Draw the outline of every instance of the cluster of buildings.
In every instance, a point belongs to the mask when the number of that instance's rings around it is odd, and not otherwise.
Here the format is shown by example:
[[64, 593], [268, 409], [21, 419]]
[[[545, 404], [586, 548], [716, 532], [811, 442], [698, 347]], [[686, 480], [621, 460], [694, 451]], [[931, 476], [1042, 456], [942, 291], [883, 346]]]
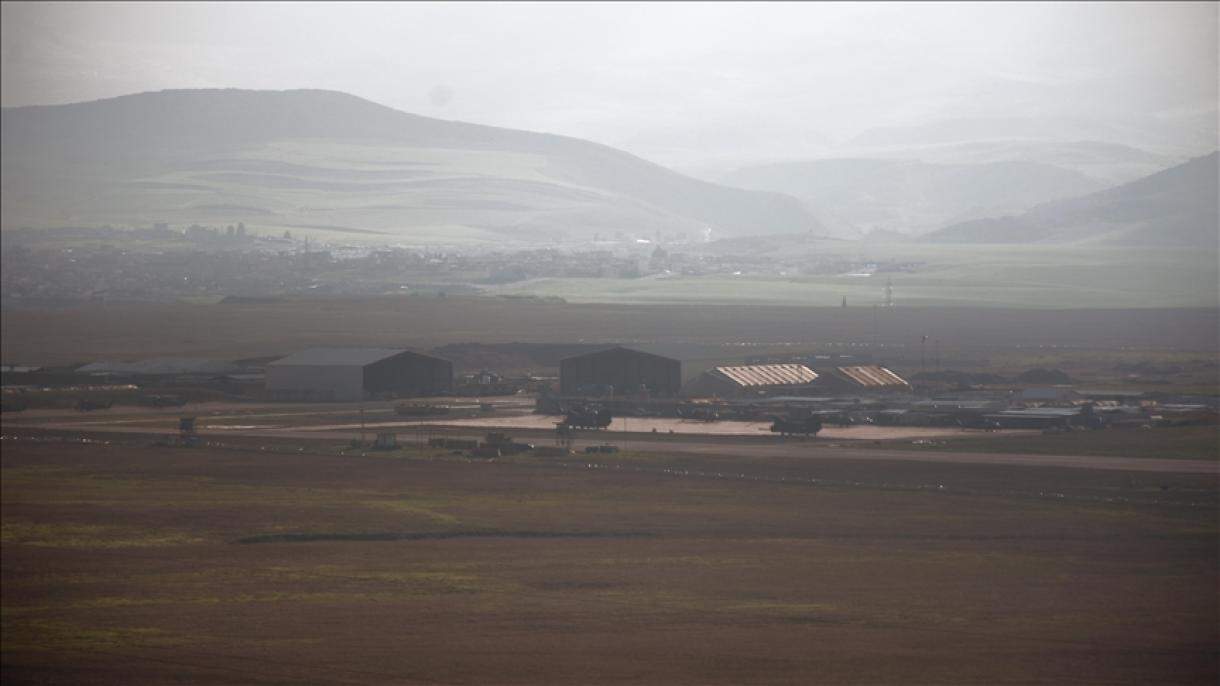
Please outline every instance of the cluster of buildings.
[[723, 419], [760, 420], [778, 416], [807, 417], [817, 415], [828, 423], [979, 428], [1069, 429], [1215, 422], [1216, 398], [1151, 398], [1137, 391], [1091, 390], [1058, 386], [996, 387], [925, 396], [895, 371], [880, 365], [842, 365], [842, 360], [826, 360], [824, 364], [776, 363], [697, 367], [692, 374], [684, 374], [683, 360], [648, 350], [614, 346], [562, 358], [557, 381], [509, 379], [487, 371], [455, 377], [454, 362], [431, 354], [397, 348], [312, 348], [281, 357], [228, 362], [205, 358], [161, 357], [131, 362], [96, 362], [70, 370], [4, 369], [6, 393], [17, 384], [71, 384], [93, 387], [101, 381], [149, 390], [192, 389], [262, 400], [352, 402], [366, 400], [458, 395], [499, 395], [521, 390], [537, 390], [536, 410], [543, 413], [582, 412], [594, 407], [617, 416], [663, 416], [712, 421]]
[[806, 396], [824, 394], [879, 393], [910, 392], [910, 384], [894, 372], [882, 366], [828, 366], [817, 372], [804, 364], [762, 364], [713, 367], [684, 382], [681, 360], [630, 348], [617, 346], [564, 359], [560, 364], [560, 395], [596, 398], [628, 398], [632, 399], [675, 398], [755, 399], [780, 395]]
[[[1111, 426], [1144, 426], [1215, 421], [1215, 407], [1197, 399], [1151, 401], [1139, 393], [1046, 387], [983, 390], [933, 398], [920, 397], [905, 378], [881, 365], [821, 366], [817, 369], [795, 363], [716, 366], [687, 378], [681, 360], [644, 350], [615, 346], [561, 359], [557, 386], [538, 395], [537, 410], [548, 414], [598, 406], [617, 416], [665, 416], [704, 419], [761, 419], [780, 415], [799, 416], [821, 415], [828, 422], [915, 426], [958, 426], [966, 428], [1072, 429]], [[276, 398], [351, 400], [373, 397], [444, 395], [453, 391], [453, 364], [445, 359], [404, 350], [378, 349], [312, 349], [272, 362], [266, 366], [266, 390]]]
[[16, 299], [161, 299], [194, 296], [268, 297], [297, 294], [370, 295], [429, 293], [475, 293], [509, 283], [538, 278], [588, 278], [631, 279], [649, 276], [699, 276], [717, 274], [786, 276], [798, 274], [866, 274], [914, 269], [914, 263], [880, 263], [829, 257], [778, 262], [772, 257], [716, 253], [668, 243], [669, 249], [649, 240], [628, 240], [558, 248], [423, 250], [403, 246], [319, 245], [292, 238], [291, 231], [275, 234], [247, 232], [245, 226], [209, 227], [193, 225], [180, 231], [158, 223], [154, 228], [126, 230], [109, 227], [5, 231], [0, 278], [0, 296]]

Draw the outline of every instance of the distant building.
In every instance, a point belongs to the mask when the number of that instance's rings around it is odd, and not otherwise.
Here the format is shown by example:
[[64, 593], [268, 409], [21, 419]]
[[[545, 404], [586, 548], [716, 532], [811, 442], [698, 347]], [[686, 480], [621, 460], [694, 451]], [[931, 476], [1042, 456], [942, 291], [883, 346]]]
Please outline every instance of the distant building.
[[679, 392], [681, 385], [681, 361], [672, 358], [623, 347], [614, 347], [603, 350], [570, 357], [560, 360], [560, 392], [564, 395], [634, 395], [647, 394], [654, 397], [674, 396]]
[[368, 348], [314, 348], [285, 357], [266, 365], [266, 389], [271, 395], [283, 398], [318, 400], [355, 401], [377, 397], [410, 397], [446, 394], [452, 390], [453, 368], [451, 361], [402, 349]]
[[762, 365], [728, 366], [716, 367], [695, 378], [683, 387], [682, 394], [691, 397], [712, 397], [727, 398], [766, 395], [777, 393], [795, 394], [807, 387], [817, 379], [818, 375], [806, 366], [798, 364], [766, 364]]
[[835, 367], [822, 370], [817, 382], [818, 388], [828, 393], [847, 393], [904, 392], [910, 390], [910, 384], [896, 373], [882, 366], [869, 365], [867, 366], [853, 366]]

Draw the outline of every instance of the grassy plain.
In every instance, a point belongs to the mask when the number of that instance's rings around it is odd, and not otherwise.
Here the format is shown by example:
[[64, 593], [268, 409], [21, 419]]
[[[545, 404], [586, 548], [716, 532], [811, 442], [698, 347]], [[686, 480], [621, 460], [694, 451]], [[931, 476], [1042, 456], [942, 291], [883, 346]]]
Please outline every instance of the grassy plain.
[[1220, 426], [1211, 426], [1160, 428], [1154, 430], [1124, 429], [1046, 434], [1023, 434], [1010, 436], [962, 437], [920, 444], [904, 441], [885, 442], [886, 447], [900, 449], [975, 452], [993, 452], [1048, 455], [1078, 455], [1175, 459], [1220, 460]]
[[806, 275], [799, 268], [788, 276], [769, 266], [754, 270], [745, 267], [740, 275], [670, 276], [627, 280], [597, 279], [546, 279], [509, 284], [492, 292], [565, 298], [573, 302], [621, 304], [687, 303], [744, 303], [833, 306], [846, 297], [851, 304], [870, 307], [884, 303], [886, 281], [892, 281], [894, 302], [901, 306], [948, 306], [1003, 308], [1216, 307], [1220, 302], [1216, 286], [1220, 273], [1215, 252], [1179, 249], [1107, 247], [1080, 245], [937, 245], [833, 241], [789, 237], [771, 242], [766, 239], [732, 241], [721, 247], [707, 246], [704, 250], [784, 263], [805, 258], [812, 264], [823, 261], [908, 263], [912, 271], [874, 272], [872, 276]]
[[[1199, 475], [1141, 475], [1042, 468], [628, 454], [600, 457], [600, 468], [535, 458], [482, 462], [411, 450], [370, 458], [295, 452], [254, 452], [19, 440], [5, 443], [3, 454], [3, 666], [6, 683], [575, 683], [1214, 683], [1217, 675], [1217, 515], [1215, 478]], [[684, 464], [722, 472], [719, 478], [680, 474]]]

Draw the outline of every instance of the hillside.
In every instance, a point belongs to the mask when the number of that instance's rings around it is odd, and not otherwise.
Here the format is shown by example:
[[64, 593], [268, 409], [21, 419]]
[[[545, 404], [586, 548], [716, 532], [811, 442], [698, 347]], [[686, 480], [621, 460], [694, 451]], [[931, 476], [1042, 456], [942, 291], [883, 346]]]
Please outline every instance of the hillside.
[[940, 243], [1022, 243], [1101, 244], [1121, 246], [1167, 246], [1216, 250], [1220, 237], [1220, 172], [1218, 168], [1220, 154], [1212, 153], [1117, 187], [1082, 196], [1045, 203], [1016, 216], [969, 221], [953, 225], [925, 236], [923, 240]]
[[612, 148], [572, 138], [434, 119], [401, 112], [350, 95], [328, 91], [187, 90], [146, 93], [80, 104], [4, 109], [2, 124], [2, 226], [145, 225], [160, 221], [175, 225], [244, 223], [254, 231], [308, 230], [429, 243], [583, 240], [596, 236], [702, 236], [710, 226], [714, 237], [824, 231], [818, 220], [795, 199], [776, 194], [735, 189], [692, 179]]
[[825, 159], [746, 167], [719, 178], [721, 182], [745, 188], [790, 194], [816, 209], [824, 222], [844, 233], [894, 232], [909, 235], [927, 232], [958, 221], [1021, 211], [1045, 201], [1099, 190], [1106, 184], [1071, 169], [1032, 161], [989, 161], [973, 164], [930, 163], [916, 159]]

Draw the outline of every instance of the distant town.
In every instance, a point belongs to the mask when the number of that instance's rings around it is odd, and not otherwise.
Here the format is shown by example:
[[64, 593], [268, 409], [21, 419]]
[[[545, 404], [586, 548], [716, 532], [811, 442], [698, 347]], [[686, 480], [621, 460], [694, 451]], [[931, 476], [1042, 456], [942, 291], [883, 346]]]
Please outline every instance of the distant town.
[[732, 256], [703, 249], [703, 244], [678, 240], [662, 242], [619, 235], [603, 240], [571, 246], [511, 249], [418, 247], [311, 241], [286, 230], [278, 234], [255, 234], [242, 224], [218, 226], [191, 225], [179, 228], [160, 223], [148, 228], [94, 227], [5, 231], [0, 294], [6, 300], [169, 300], [193, 297], [268, 297], [307, 294], [356, 295], [471, 293], [516, 282], [549, 278], [634, 279], [673, 276], [746, 275], [773, 277], [820, 275], [865, 275], [914, 271], [920, 263], [859, 261], [836, 258], [776, 260], [770, 257]]

